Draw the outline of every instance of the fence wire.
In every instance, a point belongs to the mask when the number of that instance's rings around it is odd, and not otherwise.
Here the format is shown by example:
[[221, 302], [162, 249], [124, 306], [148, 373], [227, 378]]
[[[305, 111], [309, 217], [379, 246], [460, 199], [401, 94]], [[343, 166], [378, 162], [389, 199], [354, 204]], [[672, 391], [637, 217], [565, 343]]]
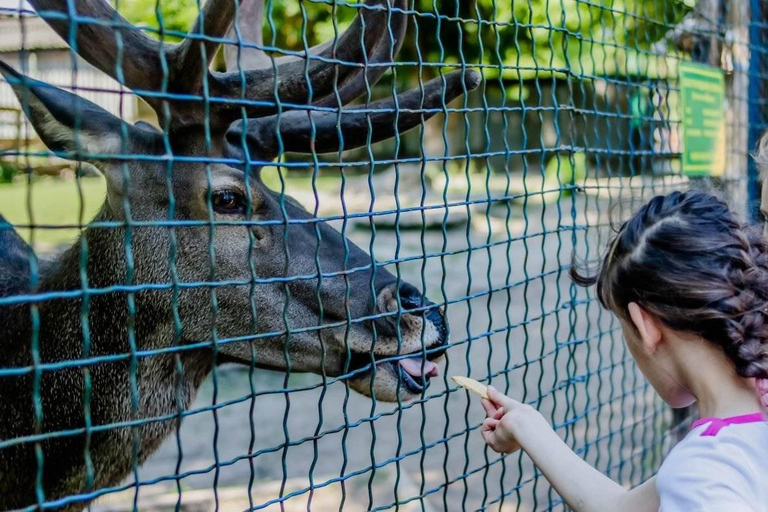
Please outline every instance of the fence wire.
[[[0, 395], [0, 509], [182, 510], [565, 510], [566, 506], [524, 454], [500, 456], [486, 448], [478, 432], [484, 416], [478, 400], [456, 386], [451, 375], [474, 377], [540, 409], [575, 452], [625, 486], [636, 485], [651, 476], [690, 419], [663, 406], [631, 361], [616, 320], [567, 278], [572, 255], [588, 261], [600, 256], [613, 223], [656, 194], [689, 187], [716, 189], [751, 218], [758, 218], [759, 179], [748, 153], [765, 127], [765, 5], [717, 0], [528, 0], [523, 2], [414, 0], [272, 2], [219, 0], [33, 1], [0, 4], [4, 82], [0, 83]], [[682, 172], [682, 118], [679, 67], [689, 61], [721, 69], [725, 76], [726, 168], [720, 177], [690, 177]]]

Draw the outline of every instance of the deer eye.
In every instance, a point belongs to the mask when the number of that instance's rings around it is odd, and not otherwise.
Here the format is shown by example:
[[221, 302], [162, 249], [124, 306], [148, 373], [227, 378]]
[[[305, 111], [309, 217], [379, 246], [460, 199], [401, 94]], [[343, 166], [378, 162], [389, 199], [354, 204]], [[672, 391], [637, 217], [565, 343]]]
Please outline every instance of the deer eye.
[[225, 214], [245, 213], [246, 207], [246, 200], [240, 193], [235, 191], [226, 190], [224, 191], [217, 191], [212, 194], [212, 204], [215, 211]]

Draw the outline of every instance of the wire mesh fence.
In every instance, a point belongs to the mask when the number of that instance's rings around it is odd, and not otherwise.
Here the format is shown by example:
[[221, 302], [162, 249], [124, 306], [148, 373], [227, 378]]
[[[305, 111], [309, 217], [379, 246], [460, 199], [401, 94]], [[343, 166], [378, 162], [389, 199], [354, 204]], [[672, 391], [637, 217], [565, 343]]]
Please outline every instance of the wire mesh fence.
[[[760, 2], [674, 0], [477, 2], [406, 0], [333, 1], [123, 0], [112, 5], [98, 0], [14, 0], [2, 6], [0, 109], [0, 265], [0, 508], [94, 510], [562, 510], [566, 506], [523, 454], [500, 456], [486, 449], [478, 431], [484, 415], [479, 403], [449, 380], [451, 375], [473, 376], [539, 408], [577, 453], [625, 486], [651, 477], [688, 419], [665, 408], [635, 368], [614, 318], [567, 278], [572, 254], [589, 261], [600, 255], [614, 222], [655, 194], [693, 186], [719, 190], [747, 215], [756, 215], [758, 176], [747, 154], [764, 126], [762, 8]], [[725, 82], [724, 168], [716, 178], [683, 173], [683, 107], [679, 69], [691, 61], [719, 70]]]

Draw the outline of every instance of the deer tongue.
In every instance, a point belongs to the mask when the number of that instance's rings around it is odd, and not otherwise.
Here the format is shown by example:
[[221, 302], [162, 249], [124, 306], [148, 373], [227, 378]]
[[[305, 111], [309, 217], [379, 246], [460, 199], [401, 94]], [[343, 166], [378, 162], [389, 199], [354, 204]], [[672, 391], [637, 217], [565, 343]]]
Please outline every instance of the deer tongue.
[[439, 371], [437, 364], [431, 361], [418, 357], [410, 357], [410, 358], [398, 360], [398, 363], [410, 376], [419, 378], [423, 376], [426, 377], [438, 377]]

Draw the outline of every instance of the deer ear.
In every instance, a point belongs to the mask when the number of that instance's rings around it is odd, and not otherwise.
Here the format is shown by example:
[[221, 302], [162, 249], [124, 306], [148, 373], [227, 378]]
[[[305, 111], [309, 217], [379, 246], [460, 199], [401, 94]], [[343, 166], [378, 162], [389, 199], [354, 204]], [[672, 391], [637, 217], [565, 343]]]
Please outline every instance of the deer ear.
[[46, 146], [63, 157], [74, 160], [87, 161], [101, 168], [110, 156], [128, 151], [126, 143], [132, 146], [139, 140], [148, 138], [151, 132], [137, 128], [111, 114], [97, 105], [76, 95], [21, 74], [0, 60], [0, 71], [16, 94], [27, 117]]

